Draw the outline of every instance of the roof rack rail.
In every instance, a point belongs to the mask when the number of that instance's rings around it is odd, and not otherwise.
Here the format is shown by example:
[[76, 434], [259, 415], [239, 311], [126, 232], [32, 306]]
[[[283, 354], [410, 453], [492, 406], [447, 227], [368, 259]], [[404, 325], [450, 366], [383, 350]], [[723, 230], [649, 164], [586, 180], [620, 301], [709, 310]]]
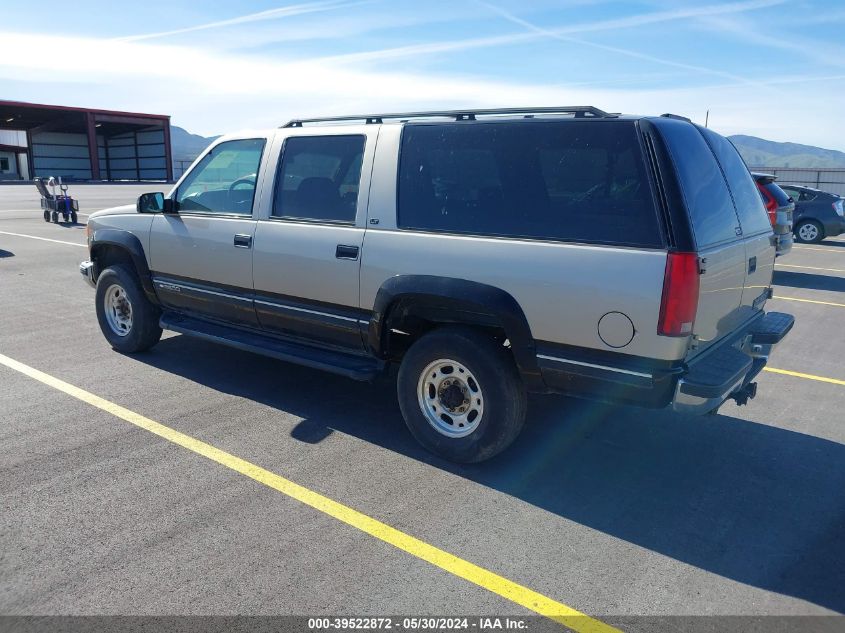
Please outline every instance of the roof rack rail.
[[665, 113], [659, 116], [662, 118], [666, 118], [684, 121], [688, 122], [692, 122], [690, 118], [680, 115], [669, 113]]
[[354, 115], [305, 119], [294, 119], [280, 127], [287, 128], [303, 127], [304, 124], [321, 123], [362, 121], [368, 124], [380, 124], [386, 119], [408, 120], [421, 118], [442, 117], [453, 118], [457, 121], [470, 120], [476, 120], [476, 116], [497, 115], [525, 115], [526, 119], [538, 114], [572, 114], [577, 118], [615, 118], [618, 114], [607, 113], [593, 106], [564, 106], [562, 107], [538, 107], [516, 108], [482, 109], [451, 110], [361, 115]]

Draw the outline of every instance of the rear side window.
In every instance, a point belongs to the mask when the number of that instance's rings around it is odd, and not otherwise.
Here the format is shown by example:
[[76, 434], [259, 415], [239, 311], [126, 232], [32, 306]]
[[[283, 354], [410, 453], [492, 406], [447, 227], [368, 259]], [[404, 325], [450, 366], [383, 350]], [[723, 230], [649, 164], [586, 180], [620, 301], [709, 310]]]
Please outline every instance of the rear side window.
[[365, 138], [360, 135], [341, 136], [291, 137], [285, 141], [276, 184], [273, 212], [274, 217], [332, 222], [351, 223], [355, 220]]
[[[698, 127], [699, 131], [703, 134], [721, 165], [735, 204], [741, 227], [744, 235], [752, 235], [762, 232], [771, 232], [772, 226], [753, 177], [736, 149], [730, 141], [708, 129]], [[782, 206], [789, 203], [788, 196], [775, 185], [777, 192], [776, 198], [778, 205]], [[765, 186], [774, 196], [775, 192], [770, 190], [771, 185]]]
[[765, 188], [776, 201], [779, 207], [788, 205], [790, 201], [789, 194], [784, 191], [780, 186], [775, 183], [770, 183], [764, 186]]
[[[739, 238], [739, 224], [731, 196], [719, 165], [704, 138], [692, 124], [670, 119], [662, 119], [654, 122], [665, 141], [676, 169], [689, 214], [698, 247], [705, 248]], [[755, 193], [758, 203], [761, 203], [759, 195]]]
[[662, 245], [655, 208], [633, 122], [529, 121], [406, 125], [403, 133], [398, 186], [398, 225], [403, 228], [454, 233], [658, 247]]

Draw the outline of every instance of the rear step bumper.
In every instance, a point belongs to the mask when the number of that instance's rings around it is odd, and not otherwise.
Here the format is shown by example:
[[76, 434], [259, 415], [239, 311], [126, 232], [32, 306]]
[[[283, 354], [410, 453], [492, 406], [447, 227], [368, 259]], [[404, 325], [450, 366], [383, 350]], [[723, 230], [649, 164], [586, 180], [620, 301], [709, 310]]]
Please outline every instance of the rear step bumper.
[[794, 316], [784, 313], [770, 312], [753, 323], [748, 330], [707, 352], [689, 364], [683, 377], [678, 381], [672, 406], [675, 411], [694, 414], [704, 414], [713, 411], [729, 398], [733, 398], [740, 406], [756, 395], [756, 384], [753, 380], [765, 366], [772, 350], [788, 333], [794, 325]]

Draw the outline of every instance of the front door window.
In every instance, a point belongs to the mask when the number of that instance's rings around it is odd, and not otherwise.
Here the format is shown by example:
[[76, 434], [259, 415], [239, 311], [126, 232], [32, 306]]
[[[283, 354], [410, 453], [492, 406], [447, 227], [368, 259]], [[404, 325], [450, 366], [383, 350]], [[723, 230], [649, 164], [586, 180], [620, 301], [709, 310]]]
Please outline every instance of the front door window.
[[175, 198], [180, 212], [192, 212], [251, 215], [253, 205], [257, 175], [265, 143], [265, 139], [244, 139], [224, 142], [212, 148], [194, 168], [180, 185]]

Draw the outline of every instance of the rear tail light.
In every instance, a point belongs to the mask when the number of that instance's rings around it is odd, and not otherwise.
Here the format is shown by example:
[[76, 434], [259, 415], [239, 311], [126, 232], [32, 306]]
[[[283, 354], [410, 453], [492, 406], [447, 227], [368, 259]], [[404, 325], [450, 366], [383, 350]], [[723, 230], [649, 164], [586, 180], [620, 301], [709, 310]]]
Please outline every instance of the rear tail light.
[[765, 191], [766, 205], [765, 203], [766, 208], [771, 224], [774, 228], [777, 222], [777, 216], [778, 204], [776, 199], [767, 191]]
[[833, 203], [833, 207], [836, 213], [841, 216], [845, 216], [845, 200], [839, 199]]
[[658, 326], [658, 335], [679, 337], [691, 335], [697, 310], [699, 294], [699, 265], [697, 253], [680, 252], [668, 254], [667, 258]]

